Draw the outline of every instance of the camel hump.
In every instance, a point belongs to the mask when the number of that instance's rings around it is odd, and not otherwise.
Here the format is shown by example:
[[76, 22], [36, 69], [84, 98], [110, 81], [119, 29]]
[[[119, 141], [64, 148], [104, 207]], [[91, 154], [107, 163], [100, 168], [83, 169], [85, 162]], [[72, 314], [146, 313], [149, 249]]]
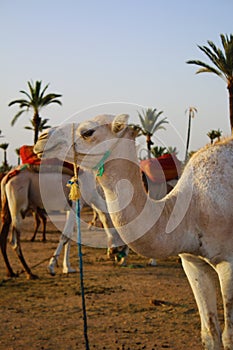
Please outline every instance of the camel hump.
[[12, 178], [16, 176], [23, 170], [28, 168], [28, 166], [26, 163], [25, 165], [17, 166], [19, 167], [14, 168], [7, 173], [2, 180], [2, 185], [5, 186], [11, 178]]

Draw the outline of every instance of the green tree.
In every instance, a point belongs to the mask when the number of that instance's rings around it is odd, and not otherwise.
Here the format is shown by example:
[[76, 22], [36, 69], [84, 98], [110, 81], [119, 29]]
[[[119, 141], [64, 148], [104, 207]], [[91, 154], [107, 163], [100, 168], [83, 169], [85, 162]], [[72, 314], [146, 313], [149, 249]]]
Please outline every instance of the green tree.
[[151, 139], [154, 133], [160, 129], [164, 129], [165, 131], [165, 127], [162, 125], [169, 122], [165, 119], [167, 119], [166, 117], [160, 120], [159, 119], [159, 118], [163, 112], [164, 111], [161, 111], [157, 112], [157, 109], [148, 108], [148, 109], [143, 110], [142, 113], [137, 112], [142, 126], [138, 126], [138, 127], [140, 131], [138, 135], [138, 136], [143, 135], [147, 136], [146, 137], [147, 146], [148, 158], [151, 158], [151, 147], [153, 143]]
[[40, 109], [50, 104], [55, 103], [62, 105], [61, 101], [58, 99], [63, 95], [53, 93], [45, 94], [49, 84], [48, 84], [42, 89], [42, 81], [36, 81], [34, 85], [34, 83], [28, 81], [29, 93], [23, 90], [19, 91], [26, 96], [26, 99], [20, 99], [14, 100], [9, 103], [9, 107], [15, 104], [18, 104], [20, 109], [18, 113], [14, 117], [11, 123], [12, 127], [19, 117], [25, 112], [29, 110], [33, 110], [33, 114], [32, 123], [34, 131], [34, 144], [38, 141], [39, 129], [41, 125], [41, 119], [39, 115]]
[[151, 150], [151, 154], [156, 158], [160, 157], [165, 153], [166, 149], [166, 147], [158, 146], [154, 146], [156, 147], [152, 147]]
[[191, 128], [191, 119], [194, 118], [196, 113], [197, 113], [197, 109], [194, 107], [190, 107], [184, 112], [187, 113], [188, 113], [188, 128], [187, 135], [186, 148], [185, 159], [185, 163], [186, 163], [189, 157], [188, 151], [189, 147], [190, 140]]
[[168, 147], [156, 146], [151, 149], [151, 154], [156, 158], [158, 158], [164, 155], [169, 154], [173, 154], [177, 155], [178, 151], [177, 153], [177, 148], [175, 147], [170, 146]]
[[210, 139], [211, 140], [211, 144], [213, 144], [214, 139], [216, 139], [217, 138], [219, 142], [220, 140], [220, 138], [222, 134], [222, 132], [219, 128], [218, 130], [212, 130], [207, 133], [207, 135]]
[[201, 73], [206, 72], [215, 74], [221, 78], [227, 83], [227, 87], [229, 95], [229, 101], [230, 123], [232, 132], [233, 134], [233, 36], [231, 33], [230, 36], [221, 34], [220, 36], [223, 50], [219, 48], [211, 41], [207, 41], [209, 46], [198, 46], [199, 49], [207, 55], [207, 56], [214, 65], [213, 67], [208, 64], [199, 60], [190, 60], [185, 63], [197, 65], [201, 67], [196, 73]]

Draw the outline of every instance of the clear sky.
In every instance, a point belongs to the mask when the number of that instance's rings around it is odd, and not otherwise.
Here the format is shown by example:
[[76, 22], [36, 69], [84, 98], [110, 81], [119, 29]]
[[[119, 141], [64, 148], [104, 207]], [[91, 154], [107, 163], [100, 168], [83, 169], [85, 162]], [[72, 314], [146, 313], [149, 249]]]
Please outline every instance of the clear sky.
[[[41, 117], [50, 119], [49, 124], [56, 125], [66, 121], [90, 118], [102, 112], [113, 113], [130, 113], [130, 122], [138, 122], [138, 112], [143, 108], [151, 107], [164, 111], [163, 116], [168, 118], [170, 124], [165, 131], [159, 131], [155, 140], [167, 146], [175, 146], [179, 149], [178, 157], [183, 160], [188, 120], [185, 110], [190, 106], [196, 107], [198, 111], [197, 116], [192, 121], [192, 129], [190, 149], [195, 150], [210, 141], [205, 134], [212, 129], [221, 129], [225, 135], [230, 135], [230, 128], [228, 108], [228, 96], [225, 82], [216, 76], [209, 74], [195, 75], [196, 67], [185, 63], [189, 59], [209, 60], [196, 46], [206, 44], [208, 39], [220, 46], [219, 34], [229, 34], [233, 32], [232, 24], [233, 0], [113, 0], [68, 0], [64, 1], [44, 0], [0, 0], [0, 43], [1, 47], [0, 62], [1, 68], [0, 91], [0, 129], [5, 136], [0, 142], [9, 142], [8, 157], [10, 164], [16, 164], [15, 149], [24, 144], [33, 144], [33, 132], [24, 129], [32, 117], [30, 113], [21, 116], [13, 128], [9, 124], [18, 110], [17, 106], [7, 107], [10, 101], [24, 97], [18, 91], [27, 89], [27, 81], [42, 80], [44, 84], [50, 83], [48, 92], [62, 93], [62, 106], [50, 106], [41, 111]], [[0, 163], [4, 153], [0, 152]]]

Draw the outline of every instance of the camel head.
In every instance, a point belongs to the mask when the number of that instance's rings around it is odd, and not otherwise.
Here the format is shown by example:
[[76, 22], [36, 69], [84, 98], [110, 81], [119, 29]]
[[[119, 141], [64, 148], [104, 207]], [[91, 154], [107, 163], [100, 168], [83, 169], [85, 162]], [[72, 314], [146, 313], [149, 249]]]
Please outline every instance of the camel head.
[[[98, 170], [98, 164], [117, 157], [128, 157], [127, 154], [130, 153], [129, 140], [134, 141], [136, 134], [127, 124], [129, 116], [125, 114], [115, 116], [111, 115], [100, 115], [88, 121], [83, 122], [79, 124], [67, 124], [54, 128], [49, 129], [49, 131], [42, 134], [39, 138], [34, 148], [34, 152], [41, 156], [48, 158], [56, 157], [69, 162], [76, 162], [81, 168]], [[126, 142], [119, 142], [120, 139]]]
[[78, 127], [78, 123], [72, 124], [64, 124], [60, 126], [50, 128], [42, 133], [39, 137], [37, 142], [34, 147], [34, 152], [41, 158], [58, 158], [64, 161], [65, 160], [69, 162], [73, 162], [73, 155], [70, 151], [73, 127], [75, 131]]

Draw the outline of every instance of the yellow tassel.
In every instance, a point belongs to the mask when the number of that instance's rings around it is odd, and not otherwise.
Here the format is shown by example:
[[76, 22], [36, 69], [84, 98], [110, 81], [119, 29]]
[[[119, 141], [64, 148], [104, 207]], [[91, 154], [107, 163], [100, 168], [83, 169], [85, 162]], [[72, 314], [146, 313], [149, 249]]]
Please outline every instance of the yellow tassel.
[[81, 196], [81, 195], [78, 183], [78, 179], [74, 177], [68, 182], [67, 186], [70, 187], [69, 199], [73, 201], [77, 201]]

